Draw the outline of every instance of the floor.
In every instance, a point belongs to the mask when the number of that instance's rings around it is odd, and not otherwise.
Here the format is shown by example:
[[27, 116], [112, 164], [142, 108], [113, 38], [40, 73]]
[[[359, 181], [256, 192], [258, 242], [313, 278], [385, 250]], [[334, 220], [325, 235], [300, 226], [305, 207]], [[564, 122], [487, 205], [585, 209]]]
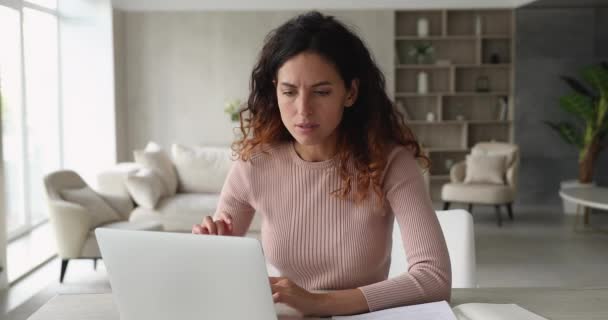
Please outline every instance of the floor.
[[45, 223], [37, 227], [28, 235], [15, 240], [10, 243], [7, 248], [7, 263], [8, 261], [7, 275], [9, 283], [16, 281], [22, 277], [26, 276], [32, 269], [45, 262], [56, 255], [56, 245], [54, 240], [50, 223]]
[[[505, 221], [502, 228], [497, 228], [493, 208], [474, 208], [478, 282], [480, 287], [608, 287], [608, 278], [605, 273], [608, 268], [608, 233], [593, 231], [573, 231], [574, 217], [562, 215], [554, 210], [533, 209], [529, 211], [515, 212], [515, 222]], [[36, 272], [22, 280], [5, 292], [0, 293], [0, 306], [6, 306], [12, 301], [23, 301], [0, 314], [0, 318], [8, 320], [24, 320], [48, 300], [58, 293], [110, 292], [110, 288], [106, 271], [101, 261], [98, 265], [98, 270], [93, 270], [92, 260], [83, 260], [70, 262], [64, 284], [59, 285], [57, 279], [59, 274], [60, 264], [58, 259], [54, 259]], [[591, 225], [598, 227], [602, 226], [608, 230], [608, 213], [598, 213], [591, 216]]]

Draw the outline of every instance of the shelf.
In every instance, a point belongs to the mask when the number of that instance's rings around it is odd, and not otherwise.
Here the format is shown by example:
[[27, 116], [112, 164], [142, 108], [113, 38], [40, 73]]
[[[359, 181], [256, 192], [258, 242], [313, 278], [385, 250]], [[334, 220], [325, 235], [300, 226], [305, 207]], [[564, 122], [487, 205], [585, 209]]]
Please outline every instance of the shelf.
[[426, 97], [449, 96], [508, 96], [511, 94], [507, 92], [435, 92], [424, 94], [420, 94], [413, 92], [396, 92], [394, 97]]
[[446, 69], [451, 67], [453, 65], [446, 65], [426, 64], [400, 64], [395, 67], [398, 69]]
[[508, 92], [500, 91], [502, 92], [458, 92], [443, 94], [445, 96], [507, 96], [511, 94]]
[[435, 121], [415, 120], [406, 121], [406, 124], [419, 125], [462, 125], [466, 124], [481, 125], [507, 125], [513, 122], [510, 120], [466, 120], [462, 121], [456, 120], [445, 120], [441, 121], [437, 120]]
[[439, 41], [462, 40], [469, 40], [473, 41], [479, 39], [481, 39], [481, 37], [475, 36], [429, 36], [425, 37], [411, 36], [397, 36], [396, 35], [395, 40], [400, 41]]
[[469, 64], [453, 65], [454, 67], [459, 68], [510, 68], [512, 64], [507, 63], [497, 64], [486, 63], [484, 64]]
[[436, 120], [436, 121], [415, 120], [409, 120], [411, 121], [406, 121], [406, 125], [463, 125], [467, 123], [464, 121], [440, 121]]

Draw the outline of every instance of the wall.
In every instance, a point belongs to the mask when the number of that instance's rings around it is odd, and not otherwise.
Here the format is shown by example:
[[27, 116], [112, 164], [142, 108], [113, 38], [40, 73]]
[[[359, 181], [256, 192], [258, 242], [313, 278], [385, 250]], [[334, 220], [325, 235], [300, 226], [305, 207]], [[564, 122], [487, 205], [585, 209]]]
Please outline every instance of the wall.
[[60, 0], [57, 5], [61, 16], [59, 28], [61, 55], [60, 65], [61, 69], [62, 111], [64, 166], [81, 174], [90, 184], [94, 183], [96, 175], [101, 168], [105, 168], [116, 162], [116, 118], [115, 113], [113, 40], [112, 29], [112, 8], [109, 0]]
[[[544, 3], [518, 9], [516, 13], [516, 24], [517, 32], [515, 86], [516, 96], [515, 121], [515, 141], [520, 145], [522, 157], [521, 162], [519, 203], [524, 204], [555, 205], [560, 203], [558, 192], [560, 180], [576, 179], [578, 174], [577, 151], [574, 147], [563, 142], [557, 134], [542, 123], [546, 120], [554, 121], [567, 120], [573, 118], [558, 107], [559, 97], [569, 92], [569, 88], [558, 76], [563, 75], [577, 75], [581, 67], [594, 63], [602, 59], [607, 60], [608, 26], [608, 10], [591, 6], [583, 7], [556, 7], [549, 0]], [[601, 184], [608, 183], [608, 152], [604, 151], [597, 164], [596, 181]]]
[[[124, 76], [124, 83], [117, 78], [117, 96], [120, 90], [127, 90], [118, 106], [118, 112], [126, 116], [126, 141], [118, 142], [127, 147], [120, 160], [132, 159], [132, 149], [143, 147], [151, 139], [166, 147], [173, 143], [216, 145], [229, 145], [233, 139], [232, 126], [228, 116], [223, 112], [225, 101], [237, 98], [243, 100], [247, 97], [250, 73], [265, 36], [268, 32], [296, 14], [292, 11], [276, 11], [272, 12], [119, 12], [115, 14], [115, 45], [117, 56], [125, 56], [124, 61], [118, 61], [117, 76]], [[393, 31], [394, 17], [391, 11], [329, 11], [356, 29], [369, 46], [386, 77], [389, 92], [393, 92], [393, 60], [394, 56]]]

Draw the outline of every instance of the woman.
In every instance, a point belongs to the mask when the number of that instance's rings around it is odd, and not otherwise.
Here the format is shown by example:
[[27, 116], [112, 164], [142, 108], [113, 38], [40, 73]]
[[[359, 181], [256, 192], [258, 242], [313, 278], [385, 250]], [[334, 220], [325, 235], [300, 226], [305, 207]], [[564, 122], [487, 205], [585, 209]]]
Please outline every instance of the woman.
[[[287, 304], [306, 315], [325, 316], [361, 313], [390, 307], [450, 299], [451, 281], [450, 263], [444, 239], [416, 160], [427, 160], [421, 154], [420, 147], [385, 92], [385, 80], [362, 41], [351, 31], [331, 16], [311, 12], [293, 18], [269, 34], [251, 76], [251, 90], [241, 125], [243, 138], [233, 146], [238, 156], [227, 178], [214, 217], [205, 217], [201, 224], [193, 226], [192, 232], [196, 234], [229, 235], [241, 236], [246, 233], [255, 211], [262, 215], [262, 244], [266, 257], [283, 276], [270, 279], [274, 301]], [[393, 222], [395, 218], [401, 231], [409, 265], [408, 272], [388, 280]], [[310, 290], [331, 290], [326, 293], [314, 293]]]

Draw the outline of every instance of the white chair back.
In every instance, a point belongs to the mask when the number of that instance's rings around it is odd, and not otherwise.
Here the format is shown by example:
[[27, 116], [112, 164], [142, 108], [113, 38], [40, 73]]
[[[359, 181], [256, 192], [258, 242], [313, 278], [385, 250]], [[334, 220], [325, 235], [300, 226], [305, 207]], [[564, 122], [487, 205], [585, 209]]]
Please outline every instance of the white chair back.
[[[451, 264], [452, 274], [452, 288], [473, 288], [477, 287], [475, 246], [474, 236], [473, 221], [471, 214], [465, 210], [459, 209], [454, 210], [438, 211], [436, 213], [447, 244]], [[389, 272], [389, 278], [390, 278], [408, 271], [407, 254], [403, 246], [400, 230], [396, 222], [393, 229], [393, 244], [391, 260], [391, 264]]]

